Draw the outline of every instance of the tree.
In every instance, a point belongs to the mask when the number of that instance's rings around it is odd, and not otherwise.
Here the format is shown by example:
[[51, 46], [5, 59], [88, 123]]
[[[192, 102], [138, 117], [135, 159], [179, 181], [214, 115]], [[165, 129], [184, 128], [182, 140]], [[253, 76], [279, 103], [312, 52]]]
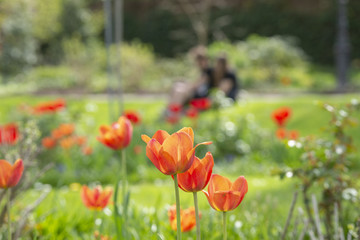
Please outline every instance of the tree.
[[338, 83], [337, 87], [339, 91], [344, 90], [348, 82], [348, 77], [350, 46], [348, 29], [347, 6], [348, 0], [337, 0], [338, 2], [337, 30], [337, 38], [335, 48], [336, 48], [335, 52], [336, 64], [337, 84]]

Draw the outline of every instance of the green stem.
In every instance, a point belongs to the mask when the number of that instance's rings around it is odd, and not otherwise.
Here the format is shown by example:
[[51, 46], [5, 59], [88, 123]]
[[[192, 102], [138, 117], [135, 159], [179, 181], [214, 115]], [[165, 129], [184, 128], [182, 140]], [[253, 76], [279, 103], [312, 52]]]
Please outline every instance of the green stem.
[[119, 221], [118, 221], [120, 217], [119, 216], [119, 211], [117, 203], [118, 194], [119, 186], [119, 177], [116, 178], [116, 179], [114, 195], [113, 194], [114, 208], [114, 219], [116, 232], [117, 238], [117, 240], [120, 240], [121, 238], [121, 232], [119, 226]]
[[10, 200], [11, 202], [11, 193], [10, 189], [7, 189], [7, 202], [8, 218], [8, 240], [11, 240], [12, 238], [11, 223], [10, 210], [11, 204]]
[[226, 212], [223, 212], [223, 240], [226, 240], [227, 238], [227, 234], [226, 219]]
[[198, 203], [197, 192], [193, 192], [194, 202], [195, 211], [196, 221], [196, 232], [197, 238], [195, 239], [200, 240], [201, 240], [200, 222], [199, 214]]
[[175, 191], [176, 201], [176, 208], [177, 226], [177, 240], [180, 240], [181, 238], [181, 225], [180, 208], [180, 201], [178, 185], [178, 181], [177, 174], [172, 175], [174, 176]]
[[122, 157], [121, 155], [122, 173], [122, 190], [123, 208], [123, 218], [124, 216], [123, 222], [124, 228], [123, 226], [124, 235], [125, 239], [128, 239], [127, 232], [128, 229], [127, 224], [127, 213], [126, 204], [127, 198], [126, 200], [127, 186], [127, 174], [126, 157], [126, 153], [124, 149], [121, 152]]

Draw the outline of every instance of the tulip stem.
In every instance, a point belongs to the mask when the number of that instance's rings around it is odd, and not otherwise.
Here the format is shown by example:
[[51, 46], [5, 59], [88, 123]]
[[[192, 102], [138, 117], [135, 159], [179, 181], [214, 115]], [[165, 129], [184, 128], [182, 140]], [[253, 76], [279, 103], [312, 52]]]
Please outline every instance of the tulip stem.
[[197, 192], [193, 192], [194, 202], [195, 211], [196, 221], [196, 232], [197, 238], [195, 239], [200, 240], [201, 240], [200, 222], [199, 214], [198, 203]]
[[176, 201], [176, 208], [177, 226], [177, 240], [180, 240], [181, 238], [181, 225], [180, 208], [180, 201], [178, 185], [178, 181], [177, 174], [172, 175], [174, 176], [175, 191]]
[[118, 196], [119, 184], [119, 178], [117, 175], [116, 179], [115, 188], [113, 199], [114, 197], [114, 217], [116, 233], [117, 237], [116, 239], [119, 240], [121, 239], [121, 237], [119, 225], [119, 211], [117, 203]]
[[223, 240], [226, 240], [227, 238], [227, 233], [226, 218], [226, 212], [223, 212]]
[[123, 226], [124, 235], [125, 239], [128, 239], [127, 224], [127, 212], [126, 205], [127, 205], [126, 201], [127, 201], [126, 197], [127, 187], [127, 172], [126, 157], [126, 153], [124, 148], [121, 152], [122, 175], [122, 189], [123, 207], [123, 220], [124, 228]]
[[8, 240], [11, 240], [12, 238], [11, 223], [10, 211], [11, 203], [11, 192], [9, 188], [7, 191], [7, 202], [8, 218]]

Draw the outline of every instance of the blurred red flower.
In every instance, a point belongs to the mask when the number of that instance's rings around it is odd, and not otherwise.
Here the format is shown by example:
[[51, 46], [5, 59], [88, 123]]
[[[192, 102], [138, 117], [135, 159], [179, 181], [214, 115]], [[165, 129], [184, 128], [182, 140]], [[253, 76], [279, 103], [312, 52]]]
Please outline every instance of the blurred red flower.
[[[184, 210], [180, 210], [181, 220], [181, 230], [182, 232], [186, 232], [190, 231], [195, 227], [196, 223], [195, 209], [194, 207], [190, 207], [190, 208]], [[168, 215], [170, 223], [172, 229], [176, 231], [177, 229], [176, 210], [176, 205], [174, 205], [170, 207], [168, 211]], [[199, 215], [200, 219], [201, 217], [201, 212]]]
[[71, 137], [67, 137], [60, 140], [60, 145], [64, 150], [68, 150], [69, 149], [76, 144], [76, 140], [75, 138], [70, 136]]
[[195, 108], [199, 110], [206, 110], [210, 108], [211, 106], [211, 100], [208, 98], [197, 98], [199, 99], [194, 99], [190, 101], [190, 105]]
[[197, 109], [193, 107], [189, 108], [186, 112], [186, 116], [192, 119], [193, 119], [197, 118], [199, 113]]
[[72, 135], [75, 130], [75, 126], [72, 124], [64, 124], [66, 123], [62, 124], [57, 128], [52, 131], [52, 136], [55, 140], [56, 139], [63, 138], [61, 137]]
[[293, 140], [297, 140], [299, 137], [299, 132], [295, 130], [292, 130], [288, 132], [288, 135], [289, 139]]
[[85, 146], [87, 147], [82, 148], [82, 153], [85, 155], [91, 155], [93, 151], [93, 149], [89, 146]]
[[62, 99], [57, 99], [59, 100], [50, 101], [41, 103], [33, 107], [33, 111], [35, 114], [39, 114], [54, 113], [59, 111], [65, 108], [66, 106], [66, 102]]
[[170, 115], [172, 116], [168, 116], [166, 119], [166, 122], [173, 125], [177, 124], [180, 120], [180, 117], [176, 115]]
[[42, 139], [42, 146], [47, 149], [50, 149], [56, 146], [56, 140], [54, 138], [50, 137], [46, 137]]
[[12, 165], [8, 162], [5, 160], [0, 160], [0, 188], [6, 189], [12, 187], [16, 186], [20, 180], [22, 176], [24, 168], [23, 162], [21, 159], [17, 159], [13, 165]]
[[136, 125], [141, 123], [141, 119], [140, 114], [133, 110], [127, 110], [124, 112], [124, 116], [131, 121], [132, 124]]
[[105, 208], [108, 204], [111, 196], [112, 194], [112, 190], [108, 189], [102, 189], [101, 186], [97, 186], [93, 189], [88, 188], [85, 184], [81, 190], [81, 197], [83, 202], [85, 206], [91, 210], [101, 210]]
[[18, 129], [17, 125], [13, 123], [9, 123], [9, 124], [2, 126], [0, 126], [0, 144], [15, 144], [19, 136]]
[[83, 136], [77, 136], [76, 139], [76, 143], [80, 146], [84, 145], [87, 141], [87, 138]]
[[276, 134], [277, 138], [282, 140], [283, 139], [287, 138], [287, 133], [286, 129], [282, 128], [279, 128], [276, 130]]
[[182, 107], [183, 108], [181, 104], [173, 103], [169, 105], [168, 108], [169, 111], [174, 113], [178, 113], [182, 111]]
[[282, 107], [273, 111], [271, 116], [274, 121], [278, 126], [279, 127], [284, 127], [285, 124], [288, 119], [291, 115], [291, 109], [288, 107]]

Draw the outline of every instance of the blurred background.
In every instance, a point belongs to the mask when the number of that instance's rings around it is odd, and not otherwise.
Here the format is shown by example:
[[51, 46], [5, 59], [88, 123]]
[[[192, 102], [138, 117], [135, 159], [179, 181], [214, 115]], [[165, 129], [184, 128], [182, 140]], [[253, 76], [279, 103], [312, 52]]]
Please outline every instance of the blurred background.
[[[360, 17], [360, 2], [355, 0], [346, 1], [342, 0], [267, 0], [196, 1], [180, 0], [173, 1], [153, 0], [137, 0], [125, 1], [119, 12], [113, 1], [85, 0], [54, 0], [50, 1], [36, 0], [0, 0], [0, 94], [12, 94], [24, 92], [46, 93], [57, 92], [70, 92], [103, 93], [109, 86], [107, 79], [107, 58], [113, 70], [118, 68], [122, 63], [121, 74], [126, 92], [168, 92], [172, 82], [180, 78], [193, 81], [197, 74], [192, 67], [193, 63], [188, 54], [190, 49], [198, 45], [205, 45], [209, 47], [209, 54], [214, 57], [220, 52], [226, 52], [242, 83], [243, 88], [252, 91], [305, 91], [328, 92], [350, 89], [355, 90], [360, 87]], [[110, 3], [112, 24], [109, 29], [114, 40], [118, 30], [123, 40], [120, 49], [111, 46], [107, 55], [104, 38], [106, 16], [103, 6]], [[120, 25], [115, 25], [117, 16], [120, 20]], [[121, 56], [121, 61], [116, 60], [116, 56]]]

